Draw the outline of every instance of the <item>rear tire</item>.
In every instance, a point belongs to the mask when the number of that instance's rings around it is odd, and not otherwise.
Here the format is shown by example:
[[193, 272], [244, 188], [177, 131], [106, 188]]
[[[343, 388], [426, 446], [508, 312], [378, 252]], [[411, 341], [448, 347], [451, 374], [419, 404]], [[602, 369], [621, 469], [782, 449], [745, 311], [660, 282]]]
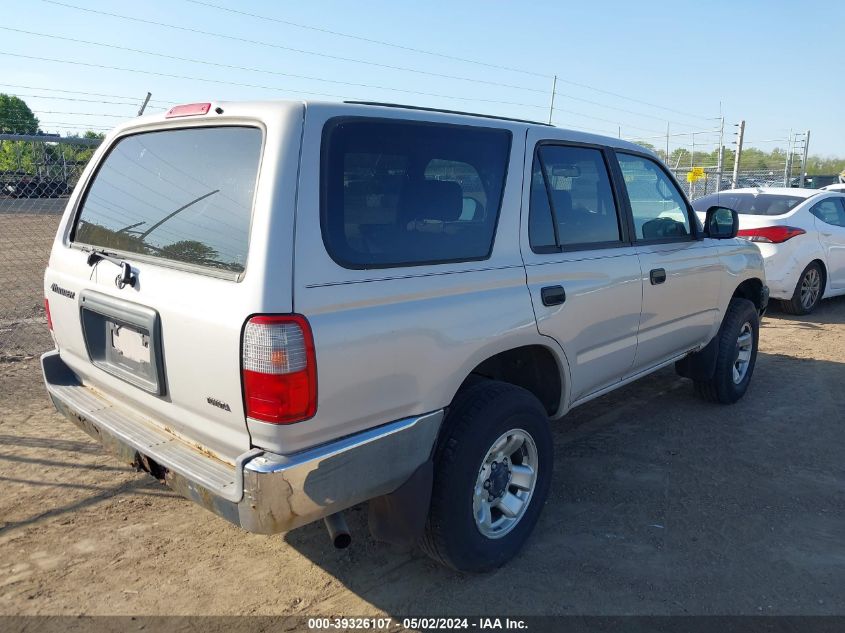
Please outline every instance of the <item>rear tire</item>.
[[811, 262], [802, 272], [791, 299], [781, 301], [782, 310], [788, 314], [799, 315], [805, 315], [811, 313], [817, 306], [824, 292], [825, 281], [822, 268], [818, 262]]
[[694, 381], [696, 391], [704, 400], [726, 404], [733, 404], [745, 394], [751, 379], [756, 362], [759, 337], [759, 316], [756, 308], [752, 302], [746, 299], [734, 298], [730, 303], [717, 336], [719, 345], [715, 371], [713, 377], [705, 381]]
[[483, 572], [499, 567], [515, 556], [533, 530], [549, 492], [553, 463], [553, 443], [546, 412], [537, 398], [522, 387], [491, 380], [484, 380], [466, 388], [457, 395], [447, 415], [435, 453], [435, 474], [430, 508], [421, 547], [433, 559], [458, 571]]

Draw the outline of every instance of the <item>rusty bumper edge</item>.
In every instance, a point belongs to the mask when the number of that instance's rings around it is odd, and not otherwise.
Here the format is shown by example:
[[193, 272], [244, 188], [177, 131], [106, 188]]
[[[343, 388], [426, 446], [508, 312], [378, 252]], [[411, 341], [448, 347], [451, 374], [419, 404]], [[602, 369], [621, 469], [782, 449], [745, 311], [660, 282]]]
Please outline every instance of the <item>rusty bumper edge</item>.
[[[163, 482], [177, 493], [250, 532], [269, 534], [288, 531], [370, 499], [393, 492], [409, 478], [419, 466], [429, 459], [445, 412], [441, 409], [419, 416], [406, 418], [291, 455], [280, 455], [253, 449], [239, 458], [237, 468], [241, 469], [243, 493], [239, 501], [233, 501], [163, 464]], [[60, 358], [56, 350], [42, 356], [42, 366], [48, 393], [56, 409], [122, 461], [149, 472], [149, 458], [156, 459], [112, 433], [96, 411], [85, 411], [61, 398], [51, 381], [58, 379], [63, 384], [76, 378]], [[120, 403], [112, 402], [115, 408], [120, 409]]]

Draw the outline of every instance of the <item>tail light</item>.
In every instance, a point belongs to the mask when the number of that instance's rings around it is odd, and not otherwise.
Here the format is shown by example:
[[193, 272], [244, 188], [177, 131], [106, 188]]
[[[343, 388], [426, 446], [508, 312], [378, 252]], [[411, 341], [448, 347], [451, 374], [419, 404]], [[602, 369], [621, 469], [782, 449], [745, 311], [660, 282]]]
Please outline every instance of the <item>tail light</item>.
[[804, 229], [788, 226], [773, 226], [739, 230], [737, 235], [750, 241], [754, 242], [773, 243], [777, 244], [782, 243], [792, 238], [807, 233]]
[[53, 325], [50, 310], [49, 304], [49, 300], [45, 297], [44, 302], [45, 311], [47, 322], [48, 327], [51, 332], [53, 331]]
[[288, 424], [304, 420], [314, 416], [317, 406], [316, 362], [312, 332], [306, 319], [299, 315], [256, 316], [249, 319], [244, 327], [242, 351], [242, 377], [247, 417], [276, 424]]

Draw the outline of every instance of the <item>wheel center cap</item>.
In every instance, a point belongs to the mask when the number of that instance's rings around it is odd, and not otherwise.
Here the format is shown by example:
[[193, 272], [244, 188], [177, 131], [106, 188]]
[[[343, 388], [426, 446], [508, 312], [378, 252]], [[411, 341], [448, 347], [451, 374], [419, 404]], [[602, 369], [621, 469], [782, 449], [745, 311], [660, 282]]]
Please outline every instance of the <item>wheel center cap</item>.
[[488, 490], [489, 495], [495, 498], [503, 496], [510, 480], [510, 471], [505, 464], [494, 462], [491, 465], [491, 473], [488, 479], [490, 486]]

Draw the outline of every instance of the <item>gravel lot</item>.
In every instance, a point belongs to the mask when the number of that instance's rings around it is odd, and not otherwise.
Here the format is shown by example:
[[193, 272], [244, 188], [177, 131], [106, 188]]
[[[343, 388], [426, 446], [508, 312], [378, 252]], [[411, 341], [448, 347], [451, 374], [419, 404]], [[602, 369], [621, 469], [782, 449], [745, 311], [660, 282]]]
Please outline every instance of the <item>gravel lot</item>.
[[98, 446], [53, 411], [40, 385], [36, 360], [0, 363], [0, 614], [317, 614], [348, 615], [494, 614], [845, 614], [845, 298], [825, 302], [815, 315], [802, 319], [771, 312], [765, 322], [756, 372], [747, 398], [731, 408], [705, 404], [694, 398], [691, 386], [667, 369], [578, 409], [554, 427], [557, 463], [551, 496], [534, 535], [519, 557], [499, 572], [481, 576], [460, 575], [438, 567], [418, 553], [397, 551], [368, 539], [362, 507], [349, 512], [354, 540], [349, 551], [332, 551], [322, 525], [312, 525], [281, 537], [248, 535], [99, 452]]

